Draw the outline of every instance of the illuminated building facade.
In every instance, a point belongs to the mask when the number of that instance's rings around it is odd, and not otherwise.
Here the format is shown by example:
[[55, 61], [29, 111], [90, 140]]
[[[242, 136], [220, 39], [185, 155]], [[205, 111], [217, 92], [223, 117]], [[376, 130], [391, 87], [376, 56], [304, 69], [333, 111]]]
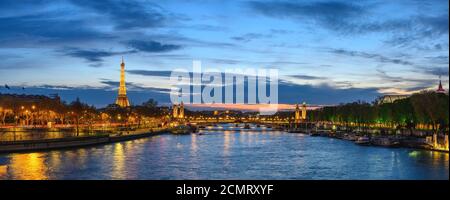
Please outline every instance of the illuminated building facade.
[[306, 104], [304, 101], [301, 108], [300, 107], [297, 103], [296, 105], [295, 112], [295, 121], [299, 121], [306, 120], [307, 109]]
[[410, 95], [386, 95], [381, 97], [380, 97], [376, 100], [377, 104], [382, 105], [380, 104], [392, 103], [397, 100], [403, 99], [407, 99], [406, 98], [410, 97]]
[[183, 119], [185, 115], [184, 112], [184, 105], [182, 101], [180, 105], [179, 104], [178, 118], [179, 118]]
[[302, 119], [305, 120], [306, 120], [306, 115], [307, 109], [306, 108], [306, 104], [307, 103], [303, 102], [302, 109]]
[[174, 104], [172, 108], [172, 112], [173, 118], [179, 119], [183, 119], [185, 116], [184, 109], [184, 105], [182, 101], [179, 105], [175, 104]]
[[296, 104], [295, 111], [295, 121], [300, 121], [301, 120], [300, 115], [300, 109], [298, 104]]
[[177, 118], [178, 116], [178, 105], [176, 104], [175, 103], [172, 107], [172, 114], [173, 118]]

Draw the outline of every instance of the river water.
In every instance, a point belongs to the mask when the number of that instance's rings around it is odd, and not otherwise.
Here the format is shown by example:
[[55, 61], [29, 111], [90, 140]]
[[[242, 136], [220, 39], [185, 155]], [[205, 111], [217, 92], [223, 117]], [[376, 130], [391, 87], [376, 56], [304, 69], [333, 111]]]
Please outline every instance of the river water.
[[203, 131], [204, 135], [177, 135], [165, 134], [148, 138], [111, 144], [72, 149], [56, 150], [32, 153], [22, 153], [0, 154], [0, 179], [334, 179], [368, 179], [372, 180], [385, 179], [449, 179], [449, 154], [436, 152], [401, 148], [388, 148], [359, 146], [347, 141], [323, 137], [312, 137], [305, 135], [274, 131], [261, 131]]

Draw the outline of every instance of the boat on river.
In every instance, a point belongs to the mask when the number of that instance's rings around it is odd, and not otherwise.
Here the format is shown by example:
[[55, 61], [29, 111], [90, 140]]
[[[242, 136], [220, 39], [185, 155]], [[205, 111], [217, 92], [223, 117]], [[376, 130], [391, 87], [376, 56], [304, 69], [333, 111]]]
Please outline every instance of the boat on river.
[[350, 134], [345, 133], [347, 134], [344, 134], [342, 139], [352, 141], [356, 141], [358, 138], [359, 137], [352, 133]]
[[244, 129], [251, 129], [250, 125], [249, 124], [245, 124], [244, 127]]
[[395, 138], [389, 137], [375, 137], [377, 138], [373, 138], [371, 142], [373, 142], [371, 143], [378, 146], [389, 147], [398, 147], [400, 144], [399, 140]]
[[362, 145], [369, 145], [371, 144], [370, 139], [370, 138], [366, 136], [361, 136], [363, 137], [358, 137], [358, 138], [355, 142], [355, 144]]
[[191, 127], [189, 126], [184, 125], [181, 125], [174, 127], [169, 131], [173, 134], [180, 135], [191, 134], [193, 131]]
[[316, 132], [310, 132], [309, 135], [313, 137], [321, 136], [320, 135], [320, 133]]

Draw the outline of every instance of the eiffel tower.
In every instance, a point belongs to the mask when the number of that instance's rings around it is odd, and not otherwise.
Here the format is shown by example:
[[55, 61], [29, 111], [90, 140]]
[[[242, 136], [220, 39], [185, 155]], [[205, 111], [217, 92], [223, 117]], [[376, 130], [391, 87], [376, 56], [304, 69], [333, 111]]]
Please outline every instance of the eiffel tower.
[[129, 101], [126, 94], [125, 74], [125, 64], [122, 56], [121, 70], [120, 79], [120, 83], [117, 100], [116, 99], [116, 104], [120, 106], [121, 107], [129, 107], [130, 105]]

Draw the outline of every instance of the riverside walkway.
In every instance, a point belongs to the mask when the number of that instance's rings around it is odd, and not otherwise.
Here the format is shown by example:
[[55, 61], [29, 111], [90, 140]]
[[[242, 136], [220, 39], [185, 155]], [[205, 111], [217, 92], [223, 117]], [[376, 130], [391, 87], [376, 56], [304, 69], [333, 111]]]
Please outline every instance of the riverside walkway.
[[79, 147], [83, 146], [103, 144], [123, 141], [136, 139], [153, 136], [167, 132], [167, 128], [147, 128], [145, 129], [140, 129], [133, 131], [119, 131], [109, 134], [84, 135], [78, 136], [74, 136], [54, 138], [35, 139], [27, 140], [4, 141], [0, 141], [0, 153], [7, 153], [25, 151], [38, 151], [54, 149], [67, 148]]

